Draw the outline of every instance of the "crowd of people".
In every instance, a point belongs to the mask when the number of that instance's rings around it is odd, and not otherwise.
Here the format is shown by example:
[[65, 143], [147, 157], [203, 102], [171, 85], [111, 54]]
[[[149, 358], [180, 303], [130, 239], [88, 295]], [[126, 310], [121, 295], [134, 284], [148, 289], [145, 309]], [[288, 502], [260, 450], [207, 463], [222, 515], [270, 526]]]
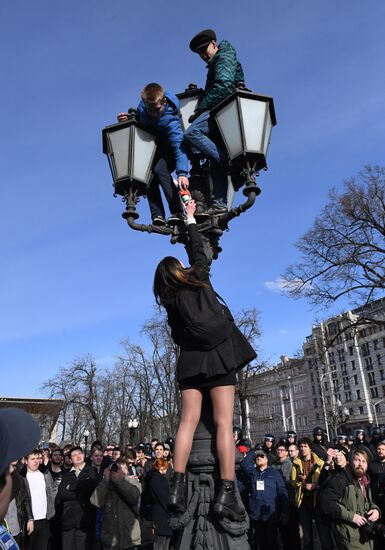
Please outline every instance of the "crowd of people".
[[250, 518], [250, 543], [252, 549], [269, 550], [280, 548], [284, 550], [312, 550], [316, 547], [325, 550], [379, 550], [385, 548], [385, 435], [379, 427], [373, 428], [371, 440], [367, 441], [364, 428], [357, 428], [353, 435], [338, 435], [332, 443], [328, 441], [322, 427], [314, 427], [313, 438], [305, 437], [298, 438], [295, 432], [289, 432], [275, 443], [274, 434], [265, 434], [262, 443], [252, 447], [251, 442], [236, 436], [238, 449], [244, 456], [237, 474], [240, 492]]
[[[128, 446], [124, 449], [94, 441], [87, 457], [79, 446], [55, 447], [31, 450], [21, 460], [11, 462], [12, 495], [3, 523], [20, 548], [34, 550], [82, 550], [167, 549], [173, 547], [175, 533], [170, 529], [169, 490], [173, 472], [173, 437], [162, 443], [155, 437], [151, 442]], [[380, 428], [373, 428], [371, 441], [367, 441], [365, 431], [358, 428], [353, 436], [339, 435], [334, 442], [328, 442], [322, 428], [315, 427], [312, 439], [289, 432], [276, 441], [274, 434], [266, 434], [260, 444], [254, 445], [234, 430], [234, 442], [242, 458], [237, 473], [237, 485], [250, 520], [249, 539], [251, 549], [276, 550], [313, 550], [315, 543], [324, 550], [385, 549], [385, 526], [382, 522], [385, 515], [385, 441]], [[144, 523], [154, 528], [154, 540], [142, 540]]]

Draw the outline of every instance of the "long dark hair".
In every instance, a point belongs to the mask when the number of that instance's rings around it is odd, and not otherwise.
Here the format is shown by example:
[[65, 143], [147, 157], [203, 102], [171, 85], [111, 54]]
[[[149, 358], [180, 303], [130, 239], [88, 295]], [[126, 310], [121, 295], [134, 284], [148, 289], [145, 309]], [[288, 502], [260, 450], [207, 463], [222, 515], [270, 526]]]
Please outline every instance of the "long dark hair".
[[158, 265], [155, 272], [153, 287], [153, 291], [157, 304], [164, 306], [167, 304], [172, 304], [178, 291], [183, 287], [198, 288], [208, 286], [206, 282], [200, 280], [197, 274], [198, 268], [194, 266], [188, 268], [184, 268], [180, 261], [176, 258], [171, 256], [166, 256]]

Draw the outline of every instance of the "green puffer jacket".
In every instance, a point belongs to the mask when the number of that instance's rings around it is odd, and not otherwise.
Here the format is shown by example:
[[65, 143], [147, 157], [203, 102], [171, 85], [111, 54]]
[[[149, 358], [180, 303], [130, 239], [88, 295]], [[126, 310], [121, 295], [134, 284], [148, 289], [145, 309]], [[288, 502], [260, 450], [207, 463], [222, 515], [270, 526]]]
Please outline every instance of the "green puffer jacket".
[[244, 80], [244, 75], [242, 67], [236, 56], [236, 52], [233, 46], [228, 41], [224, 40], [219, 43], [217, 52], [207, 65], [208, 71], [204, 92], [199, 102], [195, 111], [195, 115], [198, 115], [205, 111], [210, 110], [222, 100], [232, 93], [236, 87], [237, 83]]
[[[373, 541], [362, 542], [360, 528], [352, 522], [354, 514], [365, 515], [366, 512], [373, 509], [380, 510], [373, 502], [369, 485], [366, 485], [366, 498], [364, 498], [361, 488], [351, 472], [349, 466], [344, 469], [338, 470], [330, 476], [323, 486], [318, 499], [318, 505], [322, 514], [332, 520], [332, 532], [337, 546], [339, 550], [371, 550], [373, 547]], [[365, 475], [365, 482], [368, 483], [368, 479]]]

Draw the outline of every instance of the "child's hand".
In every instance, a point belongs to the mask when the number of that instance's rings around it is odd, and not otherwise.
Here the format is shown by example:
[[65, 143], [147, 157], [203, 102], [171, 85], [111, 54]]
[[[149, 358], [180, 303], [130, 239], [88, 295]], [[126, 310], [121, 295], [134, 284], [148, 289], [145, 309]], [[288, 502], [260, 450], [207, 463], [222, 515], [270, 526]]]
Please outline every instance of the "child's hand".
[[196, 210], [196, 207], [195, 200], [191, 199], [185, 206], [186, 211], [188, 219], [189, 218], [193, 218]]

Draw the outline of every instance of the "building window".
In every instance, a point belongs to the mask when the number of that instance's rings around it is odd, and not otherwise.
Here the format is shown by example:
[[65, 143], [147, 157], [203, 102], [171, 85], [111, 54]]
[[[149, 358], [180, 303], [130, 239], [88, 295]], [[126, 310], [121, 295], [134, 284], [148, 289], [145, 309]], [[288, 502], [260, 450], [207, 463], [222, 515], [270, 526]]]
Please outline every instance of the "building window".
[[352, 356], [353, 356], [354, 352], [353, 350], [353, 346], [349, 346], [349, 355]]
[[373, 340], [373, 344], [374, 350], [378, 350], [379, 348], [379, 344], [378, 339], [374, 339], [376, 340]]
[[354, 375], [353, 378], [355, 386], [356, 385], [358, 385], [358, 375]]
[[382, 386], [383, 395], [385, 398], [385, 385]]
[[362, 415], [364, 414], [364, 408], [365, 407], [361, 406], [359, 408], [359, 414]]
[[371, 371], [368, 375], [369, 380], [369, 384], [371, 385], [375, 385], [376, 383], [375, 378], [375, 374], [372, 372]]
[[351, 362], [351, 366], [352, 370], [356, 370], [355, 364], [355, 360], [352, 360]]
[[370, 353], [370, 344], [371, 343], [367, 342], [363, 344], [362, 345], [362, 350], [363, 356], [368, 356]]
[[345, 400], [348, 401], [352, 401], [352, 395], [350, 391], [349, 392], [345, 392]]
[[366, 357], [365, 359], [366, 367], [368, 371], [373, 369], [372, 358], [370, 357]]
[[372, 387], [374, 388], [370, 388], [371, 396], [371, 397], [375, 398], [378, 397], [378, 388], [376, 387]]
[[313, 400], [314, 407], [317, 408], [318, 407], [317, 400], [315, 397]]
[[359, 400], [361, 399], [360, 392], [359, 388], [357, 391], [356, 389], [356, 399]]
[[381, 365], [382, 363], [382, 359], [380, 354], [377, 354], [376, 356], [378, 365]]

